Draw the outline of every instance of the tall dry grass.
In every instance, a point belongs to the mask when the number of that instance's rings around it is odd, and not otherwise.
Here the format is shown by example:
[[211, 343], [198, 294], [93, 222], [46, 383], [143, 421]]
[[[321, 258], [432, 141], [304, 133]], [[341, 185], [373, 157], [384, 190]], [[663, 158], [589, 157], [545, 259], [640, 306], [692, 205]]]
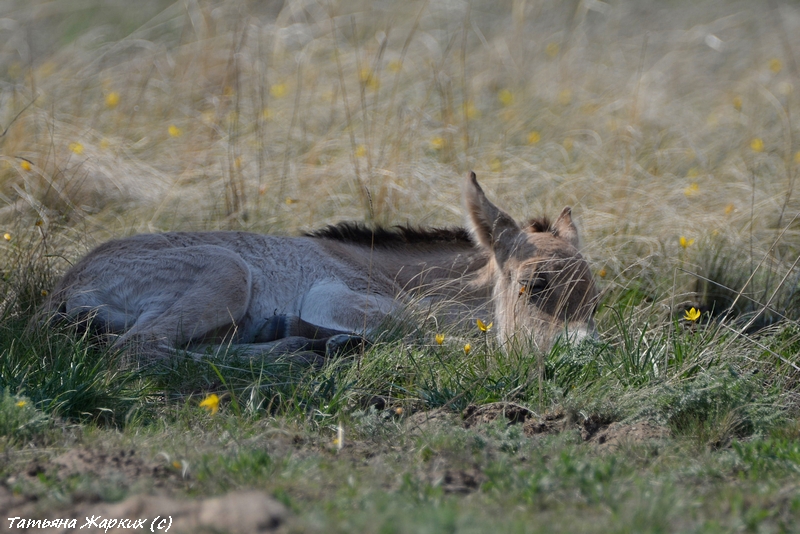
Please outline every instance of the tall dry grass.
[[700, 301], [698, 280], [732, 258], [745, 280], [756, 270], [765, 286], [747, 297], [769, 304], [771, 288], [793, 289], [798, 233], [795, 179], [800, 161], [800, 144], [792, 134], [797, 128], [797, 60], [800, 11], [794, 4], [734, 2], [661, 2], [451, 1], [390, 3], [294, 0], [284, 2], [204, 1], [130, 3], [68, 0], [53, 2], [6, 2], [0, 8], [0, 123], [6, 131], [0, 141], [0, 224], [13, 238], [42, 230], [61, 244], [68, 260], [110, 236], [168, 229], [248, 229], [291, 234], [343, 219], [440, 225], [461, 223], [460, 179], [473, 168], [491, 196], [517, 218], [556, 212], [569, 203], [582, 223], [585, 251], [607, 289], [625, 291], [633, 286], [663, 303], [663, 313]]

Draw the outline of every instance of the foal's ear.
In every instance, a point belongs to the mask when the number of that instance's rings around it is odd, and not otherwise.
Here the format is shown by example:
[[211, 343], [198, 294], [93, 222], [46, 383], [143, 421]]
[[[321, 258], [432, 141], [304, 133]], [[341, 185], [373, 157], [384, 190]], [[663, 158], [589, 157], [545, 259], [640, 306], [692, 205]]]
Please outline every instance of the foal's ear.
[[464, 190], [464, 201], [472, 231], [481, 246], [492, 250], [497, 254], [504, 256], [512, 249], [514, 240], [521, 230], [515, 221], [507, 214], [489, 201], [479, 184], [475, 173], [471, 172], [465, 181]]
[[562, 211], [558, 218], [553, 225], [554, 234], [559, 237], [571, 243], [576, 249], [579, 248], [579, 237], [577, 228], [574, 223], [571, 216], [571, 209], [568, 205]]

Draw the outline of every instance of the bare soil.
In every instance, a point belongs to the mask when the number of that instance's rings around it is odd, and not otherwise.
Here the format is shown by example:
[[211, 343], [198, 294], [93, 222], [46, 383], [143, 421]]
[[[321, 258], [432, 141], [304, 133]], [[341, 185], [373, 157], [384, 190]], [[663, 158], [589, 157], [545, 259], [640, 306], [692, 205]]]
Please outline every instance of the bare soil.
[[630, 445], [668, 438], [670, 434], [668, 428], [646, 421], [642, 421], [634, 423], [614, 422], [595, 414], [589, 416], [579, 422], [572, 421], [563, 411], [547, 413], [541, 416], [529, 409], [513, 403], [500, 402], [480, 406], [470, 405], [462, 412], [464, 428], [471, 428], [491, 423], [499, 419], [505, 420], [508, 425], [522, 424], [524, 435], [531, 437], [541, 435], [556, 434], [571, 430], [578, 430], [584, 442], [596, 445], [602, 450], [609, 450], [625, 445]]
[[[152, 459], [145, 458], [133, 448], [92, 448], [83, 446], [50, 455], [43, 452], [29, 462], [18, 474], [0, 482], [0, 532], [67, 532], [65, 528], [9, 528], [9, 517], [33, 519], [75, 518], [82, 527], [88, 517], [137, 520], [171, 516], [173, 524], [169, 532], [269, 532], [291, 523], [289, 513], [284, 506], [266, 493], [259, 491], [231, 492], [220, 497], [198, 498], [175, 498], [175, 494], [191, 487], [191, 475], [184, 472], [179, 464], [159, 455]], [[520, 425], [524, 434], [531, 438], [568, 432], [573, 432], [602, 451], [669, 438], [668, 429], [646, 421], [633, 423], [613, 422], [594, 415], [577, 422], [561, 410], [541, 415], [523, 406], [505, 401], [481, 406], [470, 405], [460, 415], [444, 408], [411, 414], [404, 423], [411, 433], [433, 433], [444, 427], [455, 425], [481, 432], [481, 427], [501, 421], [508, 425]], [[440, 488], [447, 494], [468, 494], [478, 490], [487, 478], [478, 464], [468, 463], [444, 454], [435, 453], [419, 466], [418, 479]], [[281, 434], [268, 439], [273, 454], [278, 449], [303, 456], [304, 451], [324, 449], [358, 465], [380, 460], [385, 451], [371, 443], [355, 441], [346, 443], [344, 450], [336, 451], [319, 443], [306, 442], [301, 437]], [[35, 488], [54, 480], [64, 483], [71, 480], [100, 481], [99, 487], [87, 491], [75, 490], [63, 504], [39, 502]], [[135, 494], [116, 503], [106, 502], [109, 496], [101, 494], [104, 487]], [[109, 525], [99, 526], [86, 527], [80, 531], [101, 532]], [[128, 531], [114, 526], [107, 532]]]
[[[283, 505], [261, 491], [230, 492], [222, 497], [186, 500], [162, 496], [135, 495], [117, 503], [84, 503], [56, 510], [49, 510], [47, 514], [38, 513], [30, 507], [15, 507], [4, 516], [0, 532], [40, 532], [51, 534], [71, 532], [77, 529], [94, 534], [102, 532], [114, 533], [131, 532], [131, 526], [140, 520], [145, 529], [155, 526], [156, 530], [164, 530], [169, 525], [169, 532], [184, 533], [195, 533], [224, 531], [234, 533], [261, 533], [272, 532], [283, 524], [288, 514]], [[75, 527], [38, 528], [34, 526], [18, 528], [19, 519], [12, 529], [8, 517], [18, 517], [26, 519], [76, 519]], [[0, 487], [0, 506], [11, 503], [15, 498], [8, 495], [8, 490]], [[111, 520], [115, 522], [110, 529]]]

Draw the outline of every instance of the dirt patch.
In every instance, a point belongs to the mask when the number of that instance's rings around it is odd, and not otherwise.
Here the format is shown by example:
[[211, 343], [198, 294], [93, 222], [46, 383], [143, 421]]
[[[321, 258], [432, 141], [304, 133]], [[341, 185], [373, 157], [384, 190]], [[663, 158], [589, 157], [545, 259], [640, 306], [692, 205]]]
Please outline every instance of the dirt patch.
[[607, 428], [612, 424], [612, 419], [596, 414], [592, 414], [583, 420], [580, 425], [581, 438], [585, 441], [590, 441], [593, 437]]
[[416, 412], [408, 417], [405, 422], [407, 428], [412, 432], [420, 432], [422, 433], [434, 431], [443, 426], [448, 426], [457, 423], [458, 418], [456, 414], [449, 410], [444, 408], [439, 408], [428, 411]]
[[455, 469], [445, 469], [438, 479], [445, 493], [467, 494], [477, 490], [487, 477], [477, 468], [470, 468], [466, 469], [460, 468]]
[[3, 521], [0, 524], [0, 532], [5, 532], [8, 526], [7, 517], [14, 517], [15, 515], [30, 514], [35, 508], [35, 504], [38, 499], [34, 496], [20, 494], [16, 494], [4, 486], [0, 485], [0, 517]]
[[157, 488], [181, 485], [182, 475], [180, 468], [168, 465], [166, 459], [151, 461], [145, 460], [132, 449], [123, 449], [105, 450], [82, 448], [75, 448], [67, 451], [53, 458], [38, 458], [33, 460], [17, 475], [4, 480], [7, 486], [12, 487], [20, 482], [36, 484], [40, 475], [62, 481], [79, 475], [94, 480], [108, 481], [121, 488], [128, 488], [138, 481], [145, 480]]
[[611, 450], [627, 444], [634, 444], [665, 439], [670, 436], [669, 430], [665, 427], [646, 421], [634, 423], [612, 422], [609, 418], [598, 414], [592, 414], [579, 423], [573, 422], [564, 412], [559, 410], [540, 416], [528, 408], [512, 403], [503, 402], [479, 406], [469, 405], [462, 414], [464, 428], [471, 428], [499, 420], [505, 420], [508, 425], [522, 424], [524, 434], [529, 437], [540, 435], [557, 434], [569, 430], [579, 430], [582, 439], [586, 442], [597, 445], [601, 450]]
[[[17, 512], [7, 517], [19, 517], [12, 530], [8, 530], [10, 522], [4, 518], [2, 530], [16, 532], [34, 531], [50, 534], [78, 531], [92, 533], [117, 533], [130, 532], [132, 528], [159, 531], [164, 531], [168, 526], [171, 533], [225, 532], [246, 534], [272, 532], [283, 524], [288, 516], [288, 510], [280, 503], [260, 491], [241, 492], [233, 492], [221, 497], [188, 500], [140, 495], [130, 497], [118, 503], [98, 503], [73, 507], [49, 513], [47, 517], [35, 517]], [[64, 519], [77, 520], [74, 526], [48, 528], [37, 528], [33, 522], [29, 528], [27, 521], [39, 519], [53, 520]], [[23, 520], [22, 529], [19, 522]]]
[[464, 428], [471, 428], [499, 420], [505, 420], [508, 425], [522, 424], [524, 435], [529, 437], [546, 434], [557, 434], [565, 430], [570, 426], [569, 421], [563, 411], [550, 412], [542, 416], [523, 406], [514, 403], [504, 402], [499, 402], [480, 406], [472, 405], [468, 406], [462, 414]]
[[[285, 522], [288, 513], [284, 506], [263, 492], [249, 491], [234, 492], [224, 496], [211, 498], [180, 499], [169, 496], [170, 491], [186, 485], [180, 464], [171, 465], [166, 458], [144, 459], [133, 449], [109, 449], [75, 448], [51, 458], [40, 457], [32, 461], [14, 476], [7, 479], [0, 486], [0, 515], [4, 520], [0, 525], [0, 532], [38, 532], [55, 533], [76, 531], [87, 532], [129, 532], [136, 521], [147, 520], [146, 524], [140, 523], [138, 530], [149, 530], [155, 517], [166, 518], [171, 525], [170, 532], [219, 532], [254, 533], [271, 532]], [[154, 490], [148, 495], [133, 495], [117, 503], [102, 502], [102, 497], [95, 489], [88, 492], [76, 491], [71, 494], [71, 502], [62, 504], [40, 501], [36, 494], [15, 494], [12, 488], [19, 484], [30, 487], [42, 484], [39, 477], [64, 481], [76, 476], [101, 482], [100, 488], [110, 485], [117, 488], [141, 491], [142, 487]], [[77, 525], [44, 526], [33, 522], [39, 520], [66, 519], [77, 521]], [[10, 530], [8, 518], [26, 519], [20, 528], [18, 520]], [[87, 520], [94, 517], [98, 518], [93, 524]]]
[[133, 481], [142, 478], [152, 478], [156, 487], [160, 487], [171, 478], [180, 478], [179, 470], [166, 466], [166, 460], [160, 462], [143, 460], [133, 449], [105, 451], [83, 448], [70, 450], [50, 460], [49, 465], [38, 467], [50, 472], [50, 467], [54, 468], [59, 479], [77, 475], [86, 475], [99, 478], [108, 479]]
[[[173, 466], [169, 466], [166, 461], [148, 461], [142, 458], [132, 449], [99, 450], [94, 449], [79, 448], [69, 450], [53, 458], [49, 458], [41, 456], [31, 461], [15, 474], [0, 483], [0, 517], [11, 517], [16, 515], [29, 517], [35, 515], [39, 505], [38, 488], [44, 488], [41, 477], [48, 480], [47, 484], [52, 484], [52, 480], [65, 481], [73, 477], [80, 476], [92, 481], [100, 481], [100, 488], [110, 486], [123, 490], [131, 488], [138, 482], [142, 482], [146, 487], [158, 488], [175, 488], [184, 486], [181, 470]], [[81, 490], [73, 492], [71, 496], [71, 506], [76, 506], [88, 503], [97, 503], [103, 499], [95, 488], [88, 491]], [[24, 488], [21, 493], [15, 493], [15, 488]]]
[[487, 478], [478, 465], [472, 465], [466, 466], [461, 463], [443, 456], [437, 456], [426, 462], [426, 469], [420, 478], [434, 487], [441, 487], [444, 492], [450, 494], [467, 494], [479, 489], [481, 485]]
[[588, 442], [598, 445], [601, 450], [613, 450], [623, 446], [644, 443], [651, 441], [667, 439], [670, 435], [669, 430], [665, 427], [653, 424], [647, 421], [642, 421], [636, 423], [630, 424], [619, 422], [612, 423], [597, 431], [588, 439]]
[[507, 421], [509, 425], [524, 423], [527, 420], [535, 417], [535, 413], [529, 409], [513, 403], [505, 402], [499, 402], [479, 406], [475, 405], [469, 405], [462, 413], [464, 428], [471, 428], [479, 425], [493, 422], [499, 419], [503, 419]]
[[531, 437], [538, 435], [558, 434], [570, 428], [569, 420], [563, 412], [559, 411], [545, 414], [544, 417], [537, 417], [526, 420], [523, 426], [523, 431], [526, 436]]

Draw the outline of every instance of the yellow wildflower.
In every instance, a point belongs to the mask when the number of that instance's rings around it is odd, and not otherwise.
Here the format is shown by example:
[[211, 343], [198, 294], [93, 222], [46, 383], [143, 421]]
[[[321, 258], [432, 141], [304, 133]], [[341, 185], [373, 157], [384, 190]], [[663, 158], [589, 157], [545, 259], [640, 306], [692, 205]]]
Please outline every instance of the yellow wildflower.
[[685, 196], [689, 197], [694, 195], [698, 193], [699, 191], [699, 186], [697, 183], [693, 182], [688, 187], [684, 189], [684, 192]]
[[445, 144], [445, 140], [441, 137], [437, 136], [437, 137], [432, 138], [429, 143], [431, 148], [435, 150], [440, 150], [444, 148]]
[[270, 93], [272, 97], [276, 98], [280, 98], [286, 95], [287, 91], [287, 88], [285, 84], [275, 84], [270, 87]]
[[771, 58], [768, 63], [768, 66], [771, 71], [776, 74], [782, 71], [782, 63], [780, 59], [776, 58]]
[[114, 91], [107, 94], [105, 98], [105, 104], [109, 109], [113, 109], [118, 105], [120, 98], [119, 92]]
[[492, 328], [493, 324], [491, 321], [488, 325], [484, 323], [481, 319], [476, 319], [476, 323], [479, 329], [483, 332], [487, 332]]
[[726, 215], [730, 215], [735, 209], [735, 205], [733, 203], [729, 203], [725, 208], [724, 211]]
[[41, 290], [40, 292], [41, 296], [45, 297], [49, 294], [47, 290]]
[[607, 276], [607, 272], [605, 268], [602, 268], [598, 273], [598, 277], [599, 275], [602, 279], [603, 278], [606, 276]]
[[356, 157], [360, 158], [365, 156], [367, 152], [365, 145], [361, 144], [356, 147], [355, 153]]
[[377, 77], [370, 68], [365, 67], [360, 70], [359, 74], [359, 78], [362, 83], [368, 88], [374, 90], [378, 89], [379, 85], [379, 81]]
[[294, 204], [298, 202], [299, 201], [290, 197], [286, 197], [285, 202], [286, 205], [290, 205]]
[[217, 413], [219, 409], [219, 405], [220, 399], [216, 394], [211, 394], [204, 399], [199, 405], [199, 406], [207, 409], [213, 415]]
[[18, 407], [21, 408], [27, 405], [27, 401], [23, 400], [21, 400], [16, 403], [17, 408]]
[[26, 171], [30, 171], [32, 167], [30, 162], [26, 160], [23, 159], [20, 163], [20, 167], [24, 170]]
[[700, 318], [701, 314], [701, 312], [693, 307], [689, 310], [685, 311], [684, 318], [686, 320], [694, 322], [695, 321]]
[[492, 172], [498, 172], [503, 169], [502, 168], [502, 163], [500, 159], [498, 158], [493, 158], [490, 162], [489, 166]]
[[3, 236], [4, 240], [9, 241], [12, 239], [12, 235], [10, 233], [6, 232]]
[[679, 240], [680, 246], [685, 249], [690, 246], [695, 242], [695, 239], [688, 239], [687, 241], [687, 237], [681, 236]]
[[397, 407], [394, 411], [397, 416], [401, 416], [404, 412], [403, 408], [401, 407]]
[[471, 349], [471, 345], [472, 344], [468, 343], [464, 345], [464, 351], [467, 356], [470, 353]]
[[172, 467], [175, 469], [182, 469], [183, 466], [181, 462], [177, 460], [174, 460], [172, 463]]
[[445, 337], [444, 334], [440, 333], [435, 335], [435, 340], [438, 345], [442, 345], [444, 341]]
[[755, 152], [762, 152], [764, 149], [764, 143], [762, 139], [758, 138], [753, 138], [750, 144], [750, 148]]
[[18, 62], [14, 62], [7, 68], [8, 75], [11, 79], [15, 79], [19, 77], [22, 73], [23, 69], [22, 65]]
[[52, 61], [47, 61], [41, 65], [41, 66], [38, 70], [38, 74], [42, 77], [47, 77], [51, 75], [56, 68], [56, 64]]
[[527, 138], [528, 144], [533, 145], [537, 144], [541, 140], [541, 136], [539, 132], [534, 130], [529, 133]]
[[79, 155], [83, 153], [84, 148], [82, 144], [78, 142], [73, 142], [68, 145], [69, 150], [77, 155]]
[[178, 127], [175, 125], [170, 125], [168, 128], [168, 132], [171, 137], [180, 137], [182, 134], [182, 130]]
[[498, 99], [503, 106], [510, 106], [514, 101], [514, 95], [507, 89], [501, 89], [498, 94]]
[[476, 107], [472, 101], [470, 101], [466, 104], [465, 113], [467, 118], [470, 119], [479, 118], [481, 115], [480, 110]]

